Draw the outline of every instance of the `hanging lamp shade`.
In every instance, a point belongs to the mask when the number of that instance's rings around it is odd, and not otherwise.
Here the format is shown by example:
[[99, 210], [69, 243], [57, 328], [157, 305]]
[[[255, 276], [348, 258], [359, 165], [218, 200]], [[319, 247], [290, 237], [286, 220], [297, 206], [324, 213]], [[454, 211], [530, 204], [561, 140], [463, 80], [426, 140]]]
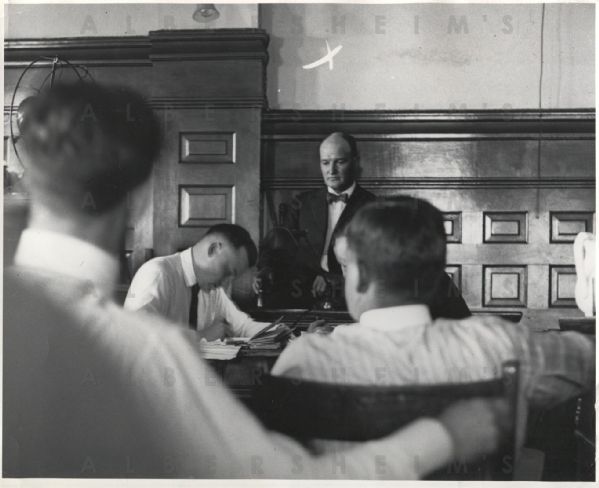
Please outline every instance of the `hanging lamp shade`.
[[214, 4], [197, 4], [196, 9], [193, 14], [193, 19], [197, 22], [201, 23], [205, 23], [213, 21], [220, 17], [220, 13], [216, 8]]

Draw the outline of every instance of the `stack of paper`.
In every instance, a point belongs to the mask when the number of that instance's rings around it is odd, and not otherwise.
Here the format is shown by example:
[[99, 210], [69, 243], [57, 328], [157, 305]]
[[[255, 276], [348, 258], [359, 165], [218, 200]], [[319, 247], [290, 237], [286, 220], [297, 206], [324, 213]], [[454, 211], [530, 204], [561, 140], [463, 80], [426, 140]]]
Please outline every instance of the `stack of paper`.
[[229, 360], [235, 358], [241, 348], [241, 346], [227, 344], [221, 340], [210, 341], [210, 342], [202, 338], [199, 345], [200, 353], [204, 359], [215, 360]]
[[263, 334], [258, 337], [250, 339], [247, 344], [250, 349], [276, 349], [280, 348], [283, 340], [288, 336], [288, 332], [286, 328], [282, 327], [267, 332]]
[[249, 339], [247, 346], [251, 349], [274, 350], [282, 348], [282, 343], [290, 336], [292, 331], [287, 327], [280, 326], [281, 324], [282, 317], [267, 326]]

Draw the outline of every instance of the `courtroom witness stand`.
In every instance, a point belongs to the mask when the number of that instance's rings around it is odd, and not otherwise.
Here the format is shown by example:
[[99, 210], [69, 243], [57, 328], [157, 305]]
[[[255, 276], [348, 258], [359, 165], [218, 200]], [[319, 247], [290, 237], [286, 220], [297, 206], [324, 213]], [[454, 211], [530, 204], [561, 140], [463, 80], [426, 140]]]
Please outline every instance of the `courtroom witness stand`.
[[[26, 177], [31, 199], [30, 220], [18, 246], [15, 266], [6, 271], [4, 292], [3, 409], [3, 476], [8, 477], [101, 477], [240, 478], [244, 477], [301, 478], [420, 478], [460, 455], [467, 459], [494, 451], [500, 439], [500, 413], [491, 402], [479, 400], [460, 403], [447, 409], [438, 419], [420, 419], [392, 436], [332, 456], [314, 457], [289, 438], [268, 432], [214, 377], [198, 353], [193, 333], [154, 315], [128, 312], [116, 305], [111, 296], [118, 273], [117, 259], [123, 240], [127, 218], [126, 195], [147, 179], [159, 150], [160, 131], [150, 107], [131, 90], [79, 84], [56, 84], [40, 93], [28, 111], [22, 130], [26, 159]], [[473, 421], [481, 423], [485, 429], [469, 429]], [[379, 459], [386, 460], [384, 472], [377, 469]], [[339, 471], [339, 456], [343, 456], [345, 470]]]
[[535, 334], [524, 325], [509, 323], [498, 317], [473, 317], [461, 320], [432, 319], [427, 306], [434, 298], [446, 264], [446, 241], [441, 212], [427, 201], [409, 197], [401, 197], [390, 201], [375, 202], [362, 208], [347, 227], [337, 249], [345, 270], [345, 291], [350, 313], [358, 323], [348, 326], [338, 326], [328, 334], [306, 334], [291, 343], [275, 363], [271, 374], [331, 383], [403, 385], [487, 380], [501, 376], [502, 363], [517, 360], [521, 365], [518, 445], [522, 444], [527, 407], [550, 407], [589, 390], [594, 385], [595, 342], [575, 332]]
[[233, 337], [250, 337], [265, 327], [267, 323], [257, 322], [240, 310], [228, 296], [224, 288], [230, 281], [240, 276], [256, 263], [257, 249], [246, 229], [234, 224], [220, 224], [209, 228], [205, 235], [193, 246], [181, 252], [153, 259], [143, 264], [134, 276], [123, 307], [134, 312], [141, 310], [160, 315], [174, 322], [188, 325], [208, 340], [220, 339], [226, 336]]
[[[316, 298], [321, 297], [330, 288], [338, 288], [342, 282], [341, 272], [333, 251], [333, 236], [336, 228], [348, 222], [359, 208], [369, 202], [375, 200], [375, 195], [362, 188], [356, 181], [360, 171], [359, 156], [356, 141], [350, 134], [335, 132], [324, 138], [319, 147], [320, 168], [325, 188], [304, 192], [297, 196], [285, 222], [280, 223], [298, 233], [300, 246], [297, 258], [305, 272], [301, 276], [308, 276], [309, 286], [303, 284], [302, 289], [307, 290]], [[254, 290], [259, 293], [262, 285], [261, 280], [257, 279], [254, 284]]]
[[[326, 187], [302, 193], [296, 199], [289, 213], [288, 221], [281, 224], [297, 231], [300, 243], [298, 257], [311, 276], [315, 276], [310, 292], [317, 298], [328, 292], [337, 308], [348, 309], [344, 299], [342, 270], [334, 251], [336, 238], [351, 221], [355, 214], [365, 205], [375, 200], [376, 196], [361, 187], [356, 181], [361, 171], [360, 156], [355, 138], [343, 132], [335, 132], [324, 138], [319, 147], [320, 169]], [[458, 318], [470, 317], [471, 313], [461, 294], [446, 272], [442, 277], [435, 298], [431, 303], [430, 311], [433, 317]], [[254, 290], [259, 294], [261, 282], [258, 278], [254, 284]]]

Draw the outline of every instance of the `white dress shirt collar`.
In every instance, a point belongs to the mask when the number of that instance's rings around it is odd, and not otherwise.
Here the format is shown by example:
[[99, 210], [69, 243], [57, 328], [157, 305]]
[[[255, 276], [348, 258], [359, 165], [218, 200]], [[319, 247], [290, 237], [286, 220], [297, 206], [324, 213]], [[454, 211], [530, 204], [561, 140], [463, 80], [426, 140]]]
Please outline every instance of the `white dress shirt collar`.
[[102, 249], [86, 241], [65, 234], [32, 228], [28, 228], [22, 232], [15, 257], [15, 265], [30, 267], [65, 275], [90, 282], [107, 295], [112, 295], [119, 275], [119, 264], [116, 258]]
[[428, 307], [421, 304], [415, 304], [411, 305], [406, 305], [374, 309], [364, 312], [360, 317], [360, 325], [373, 328], [384, 331], [391, 331], [414, 327], [423, 327], [428, 324], [432, 323], [432, 321]]
[[181, 264], [183, 269], [184, 279], [187, 286], [191, 287], [199, 282], [198, 281], [193, 267], [192, 248], [190, 247], [180, 253]]
[[331, 188], [327, 186], [327, 188], [328, 192], [334, 195], [348, 194], [348, 198], [351, 197], [356, 187], [356, 182], [354, 181], [352, 185], [347, 189], [344, 191], [340, 193], [338, 193]]

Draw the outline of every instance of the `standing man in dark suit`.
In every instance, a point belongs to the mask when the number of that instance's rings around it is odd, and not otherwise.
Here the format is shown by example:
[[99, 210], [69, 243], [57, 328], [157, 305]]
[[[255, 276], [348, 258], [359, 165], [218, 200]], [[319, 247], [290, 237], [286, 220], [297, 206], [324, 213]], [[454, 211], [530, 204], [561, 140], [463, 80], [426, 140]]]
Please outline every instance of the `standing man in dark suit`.
[[341, 269], [333, 251], [335, 231], [344, 227], [361, 207], [376, 199], [375, 195], [364, 189], [356, 183], [360, 168], [359, 163], [359, 155], [355, 139], [350, 134], [335, 132], [326, 137], [320, 145], [320, 165], [325, 187], [300, 194], [296, 201], [297, 215], [295, 225], [304, 237], [300, 250], [300, 259], [313, 276], [311, 292], [315, 297], [322, 296], [330, 285], [335, 291], [342, 280]]

